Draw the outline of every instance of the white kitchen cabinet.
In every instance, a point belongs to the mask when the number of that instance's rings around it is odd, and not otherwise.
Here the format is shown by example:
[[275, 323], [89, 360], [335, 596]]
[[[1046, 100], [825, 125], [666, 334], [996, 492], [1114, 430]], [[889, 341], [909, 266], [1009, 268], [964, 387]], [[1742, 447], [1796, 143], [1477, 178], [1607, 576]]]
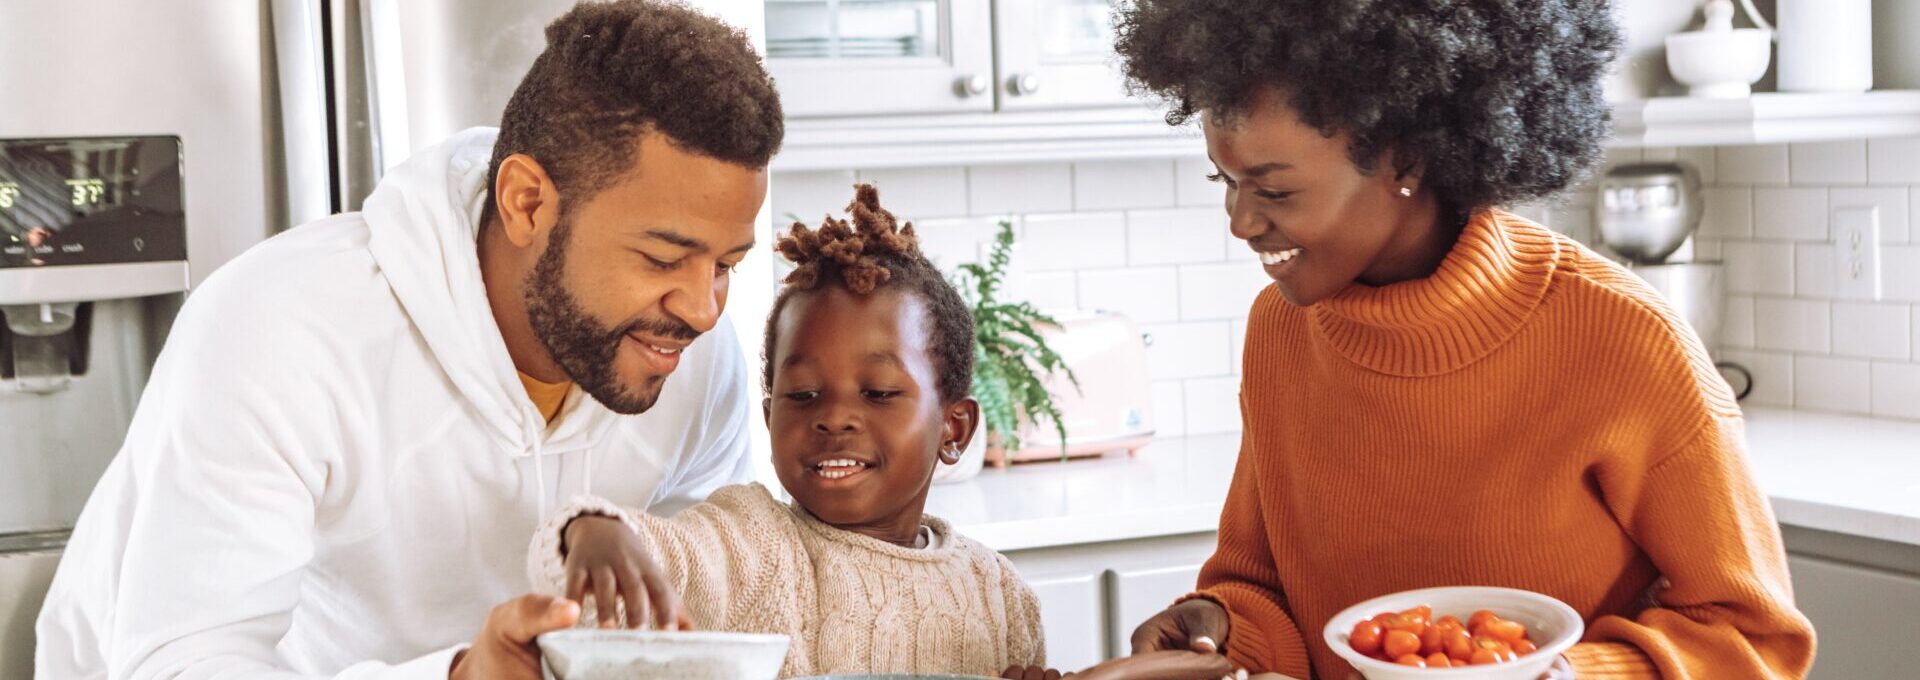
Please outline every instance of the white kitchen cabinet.
[[1111, 608], [1114, 613], [1114, 624], [1110, 643], [1117, 654], [1128, 654], [1131, 649], [1131, 635], [1139, 624], [1168, 607], [1176, 599], [1194, 590], [1205, 555], [1201, 555], [1199, 560], [1170, 566], [1127, 569], [1111, 572]]
[[1217, 538], [1213, 532], [1207, 532], [1010, 551], [1006, 553], [1040, 600], [1047, 639], [1049, 666], [1072, 672], [1130, 651], [1130, 635], [1140, 623], [1166, 607], [1176, 598], [1192, 590], [1200, 567], [1212, 553]]
[[1126, 105], [1129, 101], [1113, 50], [1112, 17], [1116, 0], [765, 0], [768, 65], [780, 88], [787, 116], [799, 118], [1048, 110]]
[[1022, 111], [1123, 105], [1130, 102], [1114, 49], [1113, 14], [1117, 0], [996, 0], [994, 15], [995, 59], [1000, 111]]
[[1813, 680], [1872, 680], [1916, 677], [1910, 652], [1914, 636], [1920, 629], [1914, 622], [1914, 612], [1920, 612], [1920, 546], [1856, 537], [1783, 525], [1796, 604], [1814, 625], [1817, 639], [1815, 662], [1809, 677]]
[[1106, 658], [1106, 630], [1103, 606], [1104, 587], [1103, 571], [1094, 571], [1030, 579], [1028, 583], [1040, 602], [1046, 639], [1048, 664], [1055, 668], [1078, 669], [1096, 664]]
[[785, 115], [792, 117], [987, 112], [994, 108], [991, 0], [765, 0], [768, 66], [781, 93]]

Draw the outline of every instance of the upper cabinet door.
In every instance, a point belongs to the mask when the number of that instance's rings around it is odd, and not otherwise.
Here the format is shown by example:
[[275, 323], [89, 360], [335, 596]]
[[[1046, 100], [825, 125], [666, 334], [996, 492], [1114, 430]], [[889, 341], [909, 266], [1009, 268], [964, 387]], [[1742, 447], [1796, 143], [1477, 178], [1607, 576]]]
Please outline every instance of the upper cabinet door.
[[765, 0], [768, 62], [789, 117], [932, 113], [984, 112], [993, 110], [994, 99], [990, 0]]
[[1114, 49], [1114, 13], [1117, 0], [996, 0], [997, 66], [1000, 110], [1007, 111], [1111, 106], [1129, 102]]

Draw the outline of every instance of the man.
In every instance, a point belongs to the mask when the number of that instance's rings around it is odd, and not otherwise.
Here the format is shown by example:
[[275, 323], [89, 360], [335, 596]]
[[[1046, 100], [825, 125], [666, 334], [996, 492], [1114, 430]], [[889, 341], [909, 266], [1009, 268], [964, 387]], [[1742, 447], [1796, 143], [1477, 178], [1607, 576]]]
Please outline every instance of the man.
[[730, 269], [751, 249], [770, 162], [784, 130], [771, 80], [743, 35], [688, 9], [638, 0], [578, 6], [547, 28], [548, 45], [509, 101], [500, 130], [468, 130], [391, 171], [357, 214], [336, 215], [273, 238], [214, 273], [181, 310], [123, 446], [84, 511], [38, 621], [40, 677], [538, 677], [532, 637], [574, 623], [578, 604], [528, 597], [523, 568], [530, 531], [562, 498], [585, 492], [667, 513], [748, 476], [749, 374], [723, 312]]

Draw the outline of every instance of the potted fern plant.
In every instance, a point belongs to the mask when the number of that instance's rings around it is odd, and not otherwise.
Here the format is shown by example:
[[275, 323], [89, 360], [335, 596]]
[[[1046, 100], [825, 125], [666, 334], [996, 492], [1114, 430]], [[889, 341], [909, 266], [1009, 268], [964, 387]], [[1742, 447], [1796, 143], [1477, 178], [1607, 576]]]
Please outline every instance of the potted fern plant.
[[[1067, 436], [1060, 412], [1044, 382], [1056, 372], [1064, 373], [1077, 388], [1078, 382], [1060, 356], [1047, 343], [1038, 327], [1058, 323], [1025, 301], [1011, 302], [1000, 299], [1015, 239], [1012, 223], [1002, 220], [985, 262], [960, 265], [956, 285], [971, 307], [975, 328], [973, 395], [980, 403], [986, 437], [976, 437], [974, 441], [1006, 451], [1019, 450], [1023, 444], [1017, 434], [1022, 423], [1051, 422], [1065, 457]], [[968, 451], [975, 459], [962, 464], [977, 467], [981, 450]]]

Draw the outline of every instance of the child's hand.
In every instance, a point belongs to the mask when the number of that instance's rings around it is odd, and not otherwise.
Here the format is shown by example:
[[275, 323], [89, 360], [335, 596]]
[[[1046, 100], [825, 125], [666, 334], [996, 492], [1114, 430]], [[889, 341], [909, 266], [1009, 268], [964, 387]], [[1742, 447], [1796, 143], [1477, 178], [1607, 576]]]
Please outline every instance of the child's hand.
[[1059, 680], [1062, 676], [1060, 671], [1039, 666], [1012, 666], [1003, 671], [1000, 677], [1004, 680]]
[[650, 625], [655, 628], [689, 630], [693, 627], [674, 591], [653, 559], [642, 548], [637, 538], [620, 520], [596, 515], [584, 515], [569, 522], [564, 531], [563, 547], [566, 578], [566, 597], [577, 602], [589, 593], [595, 597], [597, 623], [603, 628], [614, 628], [621, 624], [620, 609], [624, 603], [625, 625], [632, 629]]

